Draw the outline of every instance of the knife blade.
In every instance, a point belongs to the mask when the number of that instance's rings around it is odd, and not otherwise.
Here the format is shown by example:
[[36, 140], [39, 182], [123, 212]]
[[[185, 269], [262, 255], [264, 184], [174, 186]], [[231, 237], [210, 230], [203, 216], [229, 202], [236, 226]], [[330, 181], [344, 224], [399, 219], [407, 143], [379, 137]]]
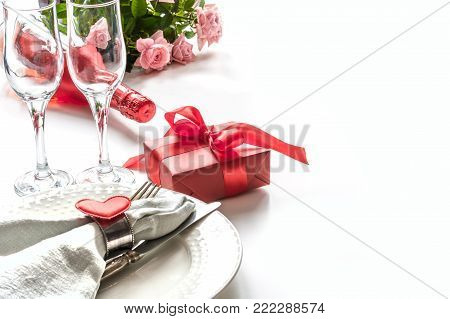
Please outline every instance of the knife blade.
[[129, 265], [137, 262], [152, 251], [166, 243], [210, 214], [215, 211], [222, 204], [219, 202], [213, 202], [193, 212], [189, 218], [185, 221], [175, 230], [157, 239], [143, 242], [133, 249], [111, 260], [107, 261], [104, 273], [103, 272], [102, 281], [121, 271]]

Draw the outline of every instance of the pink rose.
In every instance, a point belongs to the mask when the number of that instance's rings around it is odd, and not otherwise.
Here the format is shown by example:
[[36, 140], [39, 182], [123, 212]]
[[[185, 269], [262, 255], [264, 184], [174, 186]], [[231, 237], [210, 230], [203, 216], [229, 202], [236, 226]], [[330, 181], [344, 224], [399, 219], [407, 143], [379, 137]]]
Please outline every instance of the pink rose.
[[135, 65], [140, 66], [147, 70], [156, 70], [161, 71], [171, 60], [171, 54], [173, 45], [168, 42], [163, 36], [163, 32], [159, 30], [149, 38], [143, 39], [138, 39], [136, 43], [136, 48], [141, 54], [139, 58], [136, 61]]
[[202, 50], [203, 47], [207, 42], [209, 47], [212, 43], [217, 43], [222, 35], [222, 23], [220, 15], [217, 6], [214, 4], [206, 4], [202, 10], [201, 6], [196, 8], [197, 16], [197, 23], [196, 27], [198, 43], [199, 50]]
[[109, 33], [108, 28], [107, 20], [103, 17], [102, 16], [95, 24], [90, 27], [90, 31], [87, 37], [86, 38], [86, 43], [89, 44], [93, 45], [98, 48], [102, 49], [106, 49], [108, 45], [108, 41], [112, 39]]
[[173, 44], [172, 55], [173, 60], [179, 63], [184, 64], [194, 61], [195, 56], [192, 51], [193, 45], [186, 41], [185, 35], [181, 34], [176, 40]]

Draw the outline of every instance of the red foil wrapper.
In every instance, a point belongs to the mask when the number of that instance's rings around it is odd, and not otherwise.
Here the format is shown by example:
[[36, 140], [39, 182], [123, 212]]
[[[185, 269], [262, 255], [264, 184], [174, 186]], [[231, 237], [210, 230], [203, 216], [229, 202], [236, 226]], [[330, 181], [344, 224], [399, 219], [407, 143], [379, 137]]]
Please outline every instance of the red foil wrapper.
[[[166, 188], [193, 196], [207, 202], [241, 193], [270, 183], [270, 149], [281, 153], [303, 163], [307, 164], [305, 150], [301, 147], [288, 144], [249, 124], [231, 122], [217, 125], [207, 126], [197, 109], [189, 106], [180, 108], [172, 112], [167, 112], [165, 116], [171, 127], [164, 138], [144, 142], [144, 154], [130, 159], [123, 166], [130, 168], [139, 168], [141, 160], [145, 159], [145, 168], [149, 177], [154, 183], [159, 184]], [[176, 116], [181, 119], [175, 120]]]
[[[145, 96], [138, 92], [121, 83], [116, 90], [112, 98], [111, 105], [112, 108], [119, 111], [123, 115], [128, 118], [138, 122], [143, 123], [150, 121], [154, 116], [156, 112], [156, 106], [154, 102]], [[87, 106], [88, 103], [83, 94], [77, 89], [72, 80], [66, 65], [65, 66], [64, 72], [61, 83], [54, 95], [49, 105], [64, 105]]]
[[121, 114], [130, 119], [143, 123], [150, 121], [154, 116], [156, 112], [156, 106], [154, 102], [145, 96], [122, 83], [116, 90], [113, 96], [111, 103], [111, 108], [118, 110]]

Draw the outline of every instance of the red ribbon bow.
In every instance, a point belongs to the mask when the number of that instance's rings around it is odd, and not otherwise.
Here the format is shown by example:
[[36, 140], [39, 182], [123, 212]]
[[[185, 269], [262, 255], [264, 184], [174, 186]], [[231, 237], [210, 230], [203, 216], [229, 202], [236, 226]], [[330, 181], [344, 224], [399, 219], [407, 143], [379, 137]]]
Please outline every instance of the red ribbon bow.
[[[223, 124], [207, 126], [204, 121], [199, 110], [192, 106], [184, 106], [164, 115], [171, 128], [164, 136], [178, 136], [180, 140], [179, 145], [190, 145], [187, 149], [192, 149], [192, 144], [201, 146], [208, 145], [213, 153], [220, 162], [230, 161], [239, 157], [239, 153], [235, 149], [243, 144], [247, 144], [277, 151], [294, 159], [303, 163], [307, 164], [306, 154], [304, 148], [288, 144], [276, 138], [256, 127], [248, 124], [242, 123], [231, 122]], [[246, 184], [241, 177], [240, 187], [230, 187], [225, 180], [225, 186], [227, 195], [235, 194], [242, 190]], [[123, 167], [134, 168], [138, 168], [143, 155], [139, 155], [128, 160]], [[168, 157], [175, 155], [180, 151], [180, 147], [172, 148], [169, 154], [156, 154], [156, 160], [160, 161]], [[149, 175], [154, 183], [160, 184], [159, 169], [155, 168]], [[182, 117], [176, 120], [177, 115]]]
[[[307, 164], [306, 154], [304, 148], [288, 144], [276, 138], [256, 127], [248, 124], [242, 123], [231, 122], [219, 125], [206, 126], [202, 116], [198, 109], [192, 106], [184, 106], [164, 115], [171, 128], [165, 135], [177, 135], [187, 142], [191, 141], [203, 143], [208, 143], [212, 151], [219, 161], [231, 160], [239, 155], [233, 150], [243, 144], [248, 144], [274, 150], [303, 163]], [[176, 115], [181, 115], [183, 118], [176, 120]]]

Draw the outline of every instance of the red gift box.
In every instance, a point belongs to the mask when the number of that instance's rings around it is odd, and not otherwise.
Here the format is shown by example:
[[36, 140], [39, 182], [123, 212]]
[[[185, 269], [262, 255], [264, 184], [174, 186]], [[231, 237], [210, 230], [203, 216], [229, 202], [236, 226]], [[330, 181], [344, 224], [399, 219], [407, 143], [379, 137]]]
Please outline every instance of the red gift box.
[[[270, 149], [277, 151], [301, 162], [307, 163], [305, 151], [302, 147], [290, 145], [249, 124], [232, 122], [218, 125], [207, 126], [200, 113], [195, 107], [187, 106], [165, 114], [165, 118], [169, 123], [171, 128], [162, 139], [144, 142], [144, 155], [132, 158], [123, 166], [131, 168], [137, 167], [141, 159], [145, 158], [145, 168], [149, 177], [153, 182], [166, 188], [193, 196], [207, 202], [241, 193], [245, 191], [270, 184]], [[177, 115], [182, 119], [176, 119]]]

